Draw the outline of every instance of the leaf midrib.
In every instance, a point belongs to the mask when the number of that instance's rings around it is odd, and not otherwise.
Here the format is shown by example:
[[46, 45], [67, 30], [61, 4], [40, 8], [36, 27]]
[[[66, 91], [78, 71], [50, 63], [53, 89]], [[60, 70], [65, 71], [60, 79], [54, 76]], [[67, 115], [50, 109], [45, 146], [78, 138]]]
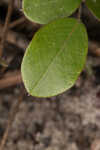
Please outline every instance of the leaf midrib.
[[30, 93], [33, 93], [33, 91], [36, 87], [38, 84], [42, 79], [45, 75], [49, 69], [49, 68], [54, 61], [55, 59], [64, 48], [67, 40], [70, 39], [70, 38], [72, 34], [75, 30], [78, 24], [78, 21], [73, 27], [71, 32], [69, 34], [66, 40], [64, 40], [64, 44], [63, 45], [59, 51], [57, 51], [56, 55], [52, 58], [46, 69], [41, 75], [39, 79], [39, 81], [38, 79], [34, 86], [30, 91]]

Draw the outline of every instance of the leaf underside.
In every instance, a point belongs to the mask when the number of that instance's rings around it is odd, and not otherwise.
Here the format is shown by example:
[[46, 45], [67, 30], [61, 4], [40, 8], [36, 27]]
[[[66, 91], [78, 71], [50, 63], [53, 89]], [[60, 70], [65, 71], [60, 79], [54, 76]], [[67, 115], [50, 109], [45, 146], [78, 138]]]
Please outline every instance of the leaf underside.
[[31, 20], [38, 23], [43, 24], [47, 24], [49, 22], [58, 18], [60, 18], [71, 15], [79, 6], [81, 2], [81, 0], [42, 0], [44, 1], [40, 0], [23, 0], [23, 6], [22, 4], [23, 8], [24, 14]]
[[86, 0], [86, 4], [92, 13], [99, 19], [100, 19], [100, 0]]

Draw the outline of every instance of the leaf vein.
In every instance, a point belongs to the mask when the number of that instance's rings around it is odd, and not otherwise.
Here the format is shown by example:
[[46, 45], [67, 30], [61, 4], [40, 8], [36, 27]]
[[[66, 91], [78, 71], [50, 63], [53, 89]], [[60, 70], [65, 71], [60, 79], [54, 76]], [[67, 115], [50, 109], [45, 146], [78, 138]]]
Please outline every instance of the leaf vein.
[[57, 52], [55, 56], [53, 57], [48, 65], [46, 70], [42, 73], [39, 79], [39, 81], [38, 79], [34, 86], [30, 91], [30, 92], [34, 92], [33, 91], [36, 87], [38, 84], [42, 79], [48, 71], [49, 69], [49, 68], [54, 61], [55, 59], [59, 54], [62, 50], [63, 48], [64, 50], [65, 45], [67, 40], [70, 39], [70, 38], [72, 34], [75, 30], [78, 24], [78, 22], [77, 22], [72, 29], [72, 30], [69, 34], [67, 38], [64, 42], [63, 47], [58, 51]]

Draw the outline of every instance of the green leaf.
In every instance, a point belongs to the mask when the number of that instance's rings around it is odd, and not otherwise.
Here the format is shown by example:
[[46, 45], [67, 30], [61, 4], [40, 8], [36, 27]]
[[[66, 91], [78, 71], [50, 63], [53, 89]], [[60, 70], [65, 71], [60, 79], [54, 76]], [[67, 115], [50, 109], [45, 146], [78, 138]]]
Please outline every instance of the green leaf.
[[91, 12], [98, 18], [100, 19], [100, 0], [86, 0], [86, 3]]
[[75, 10], [79, 7], [81, 0], [23, 0], [23, 9], [26, 16], [33, 21], [34, 21], [41, 24], [45, 24], [60, 17], [60, 18], [71, 15]]
[[22, 62], [22, 66], [21, 68], [23, 81], [27, 90], [31, 95], [39, 97], [48, 97], [56, 95], [63, 92], [73, 86], [84, 66], [86, 59], [88, 44], [88, 40], [86, 31], [84, 25], [78, 22], [77, 20], [73, 19], [68, 19], [62, 18], [64, 19], [59, 19], [41, 28], [36, 34], [32, 40], [26, 52]]

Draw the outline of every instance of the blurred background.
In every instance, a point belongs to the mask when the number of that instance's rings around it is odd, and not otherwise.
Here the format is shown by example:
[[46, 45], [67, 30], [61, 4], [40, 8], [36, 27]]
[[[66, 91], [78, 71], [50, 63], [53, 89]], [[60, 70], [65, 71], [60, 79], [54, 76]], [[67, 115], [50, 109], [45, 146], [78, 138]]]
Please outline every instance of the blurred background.
[[[83, 71], [77, 81], [75, 85], [69, 90], [62, 94], [55, 97], [49, 98], [41, 98], [31, 97], [26, 91], [23, 84], [20, 71], [21, 64], [23, 56], [28, 45], [35, 33], [42, 25], [29, 21], [24, 15], [22, 9], [22, 0], [0, 0], [0, 150], [99, 150], [100, 148], [100, 21], [95, 18], [90, 12], [84, 4], [82, 4], [82, 10], [81, 19], [87, 28], [89, 40], [89, 48], [87, 60], [86, 65]], [[77, 17], [77, 11], [71, 16], [72, 17]]]

